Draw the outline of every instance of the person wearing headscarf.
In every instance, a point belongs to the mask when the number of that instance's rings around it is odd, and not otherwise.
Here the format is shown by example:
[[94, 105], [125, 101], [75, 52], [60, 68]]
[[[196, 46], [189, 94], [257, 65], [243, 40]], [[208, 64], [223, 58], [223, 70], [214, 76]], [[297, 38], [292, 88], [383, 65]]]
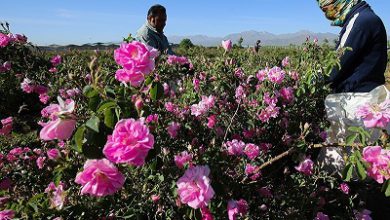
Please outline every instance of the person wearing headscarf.
[[377, 87], [385, 84], [385, 78], [384, 74], [386, 69], [387, 61], [387, 37], [385, 27], [382, 21], [365, 1], [359, 0], [317, 0], [326, 17], [331, 21], [331, 25], [342, 27], [339, 37], [337, 47], [338, 49], [347, 47], [351, 49], [346, 51], [340, 60], [341, 67], [333, 70], [329, 80], [331, 87], [335, 93], [358, 92], [369, 92]]
[[[342, 28], [340, 32], [336, 49], [345, 49], [340, 58], [340, 66], [335, 67], [327, 80], [333, 92], [326, 97], [325, 104], [327, 114], [327, 118], [330, 124], [327, 141], [329, 143], [336, 143], [345, 142], [347, 136], [351, 134], [348, 130], [348, 127], [362, 127], [366, 129], [361, 119], [356, 116], [356, 110], [361, 106], [365, 104], [379, 104], [390, 98], [390, 93], [385, 86], [385, 72], [387, 64], [387, 36], [385, 27], [382, 21], [365, 1], [359, 0], [317, 0], [320, 7], [333, 26], [338, 26]], [[373, 219], [390, 219], [390, 203], [388, 198], [385, 198], [384, 193], [377, 189], [379, 186], [372, 182], [367, 184], [372, 188], [367, 191], [367, 186], [356, 184], [360, 194], [365, 202], [366, 208], [371, 210]], [[351, 149], [334, 147], [330, 148], [322, 149], [316, 161], [322, 165], [324, 170], [340, 175], [345, 166], [345, 162], [343, 156], [351, 153]], [[378, 140], [380, 134], [377, 129], [373, 129], [370, 143]], [[385, 128], [389, 132], [390, 128]]]

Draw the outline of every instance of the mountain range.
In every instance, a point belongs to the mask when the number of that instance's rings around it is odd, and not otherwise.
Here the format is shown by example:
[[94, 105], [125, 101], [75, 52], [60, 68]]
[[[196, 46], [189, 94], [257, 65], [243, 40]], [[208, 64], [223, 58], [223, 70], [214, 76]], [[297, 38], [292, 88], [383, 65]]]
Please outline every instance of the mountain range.
[[243, 40], [242, 46], [253, 46], [257, 40], [261, 40], [261, 45], [287, 46], [291, 44], [300, 45], [305, 41], [307, 37], [311, 37], [311, 39], [318, 38], [319, 42], [323, 42], [326, 38], [331, 44], [336, 38], [337, 40], [338, 35], [331, 33], [316, 33], [309, 31], [305, 30], [299, 31], [295, 33], [281, 34], [275, 34], [264, 31], [260, 32], [252, 30], [238, 33], [230, 34], [226, 36], [222, 37], [212, 37], [204, 35], [175, 36], [168, 36], [169, 42], [174, 44], [178, 44], [182, 40], [186, 38], [190, 39], [192, 43], [196, 45], [209, 46], [216, 46], [220, 45], [222, 40], [230, 39], [235, 44], [242, 36]]

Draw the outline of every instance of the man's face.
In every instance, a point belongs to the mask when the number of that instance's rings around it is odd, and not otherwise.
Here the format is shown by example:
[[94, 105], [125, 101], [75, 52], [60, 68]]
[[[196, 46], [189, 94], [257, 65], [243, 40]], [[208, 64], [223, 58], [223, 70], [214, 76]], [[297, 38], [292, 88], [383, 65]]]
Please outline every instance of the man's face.
[[162, 33], [164, 28], [166, 24], [167, 19], [167, 15], [164, 13], [158, 13], [157, 16], [154, 17], [152, 16], [149, 17], [148, 20], [151, 26], [153, 26], [158, 32]]

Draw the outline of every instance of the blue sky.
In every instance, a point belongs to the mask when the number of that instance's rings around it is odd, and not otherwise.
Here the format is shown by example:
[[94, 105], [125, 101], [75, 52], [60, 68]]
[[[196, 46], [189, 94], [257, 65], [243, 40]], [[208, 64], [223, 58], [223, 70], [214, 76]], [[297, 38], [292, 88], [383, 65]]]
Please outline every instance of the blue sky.
[[[275, 34], [290, 33], [302, 30], [308, 30], [316, 32], [324, 32], [339, 33], [339, 27], [331, 27], [314, 0], [209, 0], [163, 0], [159, 1], [153, 0], [40, 0], [20, 0], [16, 1], [1, 0], [0, 21], [8, 21], [11, 25], [11, 31], [15, 33], [22, 33], [28, 36], [31, 42], [39, 45], [60, 44], [78, 44], [100, 42], [117, 42], [130, 33], [135, 34], [137, 30], [146, 20], [146, 13], [150, 6], [157, 3], [164, 5], [167, 9], [168, 17], [167, 25], [164, 31], [167, 36], [174, 35], [188, 35], [201, 34], [211, 36], [224, 36], [231, 33], [236, 33], [249, 30], [264, 31], [270, 32]], [[389, 34], [390, 26], [390, 0], [367, 0], [373, 9], [382, 19]]]

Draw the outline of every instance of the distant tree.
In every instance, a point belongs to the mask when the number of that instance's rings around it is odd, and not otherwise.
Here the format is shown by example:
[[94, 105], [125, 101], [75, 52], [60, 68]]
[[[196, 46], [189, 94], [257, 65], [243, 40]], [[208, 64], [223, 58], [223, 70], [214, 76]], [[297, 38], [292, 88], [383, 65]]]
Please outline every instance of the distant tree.
[[326, 37], [324, 40], [324, 43], [328, 44], [329, 42], [329, 41]]
[[190, 39], [186, 38], [184, 39], [180, 42], [179, 47], [184, 49], [188, 49], [194, 46], [194, 45], [191, 41]]
[[242, 44], [244, 39], [243, 38], [241, 35], [237, 43], [237, 46], [240, 48], [242, 48]]

